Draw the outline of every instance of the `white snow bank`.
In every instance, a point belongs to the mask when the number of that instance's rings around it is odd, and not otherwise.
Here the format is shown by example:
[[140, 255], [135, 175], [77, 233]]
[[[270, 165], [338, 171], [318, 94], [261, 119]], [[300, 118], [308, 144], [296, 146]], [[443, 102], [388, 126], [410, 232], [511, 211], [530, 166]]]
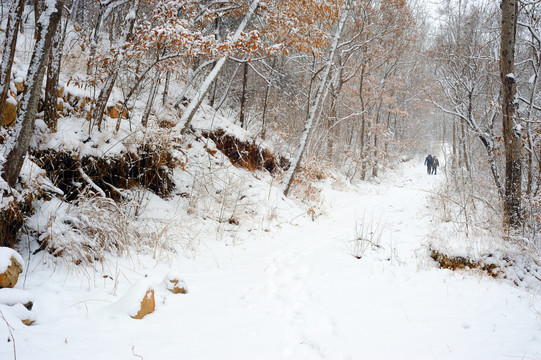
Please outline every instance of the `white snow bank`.
[[33, 297], [30, 292], [24, 290], [12, 288], [2, 288], [0, 291], [0, 304], [11, 306], [18, 304], [26, 304], [34, 301]]
[[125, 143], [129, 143], [132, 139], [127, 133], [119, 132], [115, 137], [108, 131], [88, 133], [88, 125], [85, 119], [74, 117], [65, 117], [59, 119], [57, 132], [44, 134], [39, 140], [37, 145], [41, 150], [52, 149], [59, 152], [62, 151], [79, 154], [83, 156], [87, 155], [92, 156], [113, 156], [128, 151]]
[[46, 176], [46, 171], [42, 169], [36, 164], [30, 160], [26, 157], [23, 164], [20, 174], [23, 183], [30, 189], [39, 189], [60, 195], [63, 195], [63, 191], [54, 185], [50, 179]]

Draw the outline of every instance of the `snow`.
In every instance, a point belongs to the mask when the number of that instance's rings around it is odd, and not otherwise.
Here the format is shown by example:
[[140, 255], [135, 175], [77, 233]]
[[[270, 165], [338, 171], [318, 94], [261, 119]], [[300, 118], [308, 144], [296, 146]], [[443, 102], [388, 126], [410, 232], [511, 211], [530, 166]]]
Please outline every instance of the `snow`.
[[[221, 238], [214, 232], [211, 220], [198, 217], [193, 224], [171, 229], [180, 236], [191, 236], [199, 242], [192, 252], [177, 251], [112, 259], [91, 269], [66, 265], [41, 252], [32, 258], [24, 289], [33, 295], [36, 324], [28, 327], [18, 324], [14, 313], [3, 307], [15, 338], [17, 359], [118, 359], [142, 357], [146, 359], [401, 359], [476, 359], [541, 358], [541, 331], [539, 290], [517, 287], [510, 282], [468, 272], [455, 272], [439, 269], [428, 255], [428, 243], [433, 240], [433, 208], [427, 200], [444, 176], [428, 176], [421, 159], [415, 159], [382, 176], [379, 183], [365, 182], [356, 186], [344, 185], [338, 190], [325, 183], [321, 211], [313, 220], [297, 200], [283, 198], [277, 186], [269, 186], [270, 179], [258, 174], [260, 181], [242, 169], [231, 168], [231, 174], [244, 181], [245, 195], [260, 210], [254, 217], [268, 211], [266, 218], [246, 218], [238, 227], [223, 225]], [[167, 200], [151, 197], [145, 210], [157, 218], [188, 217], [182, 212], [189, 199]], [[351, 255], [351, 242], [363, 231], [358, 228], [371, 223], [383, 229], [358, 259]], [[150, 287], [156, 290], [156, 311], [141, 320], [131, 319], [136, 299]], [[190, 286], [190, 293], [174, 295], [164, 291], [163, 279], [183, 278]], [[5, 342], [0, 348], [0, 359], [13, 359], [13, 347]], [[0, 339], [8, 339], [9, 331], [0, 320]], [[235, 245], [225, 239], [236, 239]]]
[[25, 262], [22, 258], [17, 252], [12, 249], [5, 247], [0, 247], [0, 273], [4, 273], [8, 268], [11, 264], [11, 259], [12, 257], [17, 261], [24, 267]]
[[8, 96], [6, 100], [6, 102], [16, 106], [17, 104], [17, 100], [11, 96]]
[[8, 306], [12, 306], [18, 304], [26, 304], [33, 301], [33, 298], [30, 292], [18, 289], [12, 288], [0, 288], [0, 303]]
[[[113, 157], [119, 154], [125, 153], [130, 149], [128, 145], [134, 137], [141, 136], [140, 132], [120, 131], [116, 136], [106, 131], [90, 133], [88, 131], [88, 124], [85, 119], [74, 117], [63, 117], [58, 120], [57, 131], [54, 133], [44, 131], [40, 136], [33, 138], [37, 143], [35, 146], [42, 150], [53, 149], [59, 152], [75, 153], [81, 156], [98, 156], [96, 157], [108, 156]], [[116, 125], [111, 121], [103, 126], [107, 129], [112, 128]]]

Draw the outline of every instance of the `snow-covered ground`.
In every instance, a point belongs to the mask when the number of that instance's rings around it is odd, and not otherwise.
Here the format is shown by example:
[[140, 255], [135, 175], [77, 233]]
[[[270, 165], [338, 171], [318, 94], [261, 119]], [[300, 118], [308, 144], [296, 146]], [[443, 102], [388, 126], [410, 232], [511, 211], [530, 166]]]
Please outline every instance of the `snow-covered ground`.
[[[432, 231], [431, 210], [427, 198], [442, 176], [427, 176], [422, 161], [406, 163], [385, 175], [379, 183], [363, 183], [356, 189], [324, 191], [323, 214], [314, 218], [298, 214], [289, 201], [281, 202], [276, 210], [283, 222], [267, 231], [256, 229], [243, 235], [240, 244], [232, 246], [215, 238], [201, 239], [196, 256], [170, 255], [166, 261], [157, 261], [142, 255], [112, 263], [99, 272], [67, 270], [61, 266], [55, 267], [35, 256], [17, 287], [29, 291], [34, 299], [35, 324], [27, 327], [10, 318], [17, 359], [61, 360], [66, 359], [217, 359], [221, 360], [264, 359], [541, 359], [541, 294], [486, 276], [438, 269], [429, 256], [425, 244]], [[157, 310], [142, 320], [134, 320], [127, 315], [121, 299], [133, 283], [147, 275], [146, 282], [158, 284], [170, 272], [179, 273], [187, 283], [189, 294], [175, 295], [157, 290]], [[6, 326], [0, 318], [0, 359], [14, 359], [14, 348]], [[371, 239], [373, 244], [355, 246], [354, 237], [362, 234]]]

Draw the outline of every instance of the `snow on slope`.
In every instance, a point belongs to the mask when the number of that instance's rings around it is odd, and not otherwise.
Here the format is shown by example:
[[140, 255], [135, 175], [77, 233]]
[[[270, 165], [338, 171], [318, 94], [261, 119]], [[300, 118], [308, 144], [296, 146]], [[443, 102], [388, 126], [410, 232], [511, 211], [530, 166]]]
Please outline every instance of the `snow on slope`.
[[[426, 197], [442, 177], [427, 175], [421, 161], [406, 163], [397, 171], [386, 174], [380, 184], [364, 183], [355, 189], [340, 191], [327, 188], [324, 192], [326, 213], [313, 221], [291, 202], [273, 193], [280, 221], [266, 231], [260, 228], [244, 230], [241, 244], [230, 246], [206, 233], [193, 257], [170, 255], [169, 262], [157, 261], [148, 256], [119, 260], [98, 272], [70, 271], [33, 258], [25, 284], [35, 299], [36, 325], [27, 327], [12, 321], [18, 359], [62, 360], [67, 359], [247, 359], [496, 359], [522, 358], [541, 359], [540, 295], [491, 278], [438, 269], [428, 256], [425, 244], [431, 230], [430, 209]], [[185, 295], [162, 295], [157, 299], [157, 311], [141, 320], [135, 320], [113, 305], [128, 291], [130, 284], [148, 274], [149, 281], [160, 282], [171, 270], [183, 276], [191, 292]], [[360, 260], [351, 255], [351, 242], [362, 219], [383, 226], [379, 247], [369, 247]], [[0, 320], [0, 359], [13, 359], [12, 343], [7, 343], [8, 329]]]

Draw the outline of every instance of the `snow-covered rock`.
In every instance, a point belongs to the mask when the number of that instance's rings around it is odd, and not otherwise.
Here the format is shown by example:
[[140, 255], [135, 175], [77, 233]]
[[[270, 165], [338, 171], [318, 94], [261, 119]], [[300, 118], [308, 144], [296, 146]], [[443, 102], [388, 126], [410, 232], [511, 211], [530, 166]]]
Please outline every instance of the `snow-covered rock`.
[[165, 277], [163, 282], [165, 286], [171, 293], [176, 294], [186, 294], [188, 291], [187, 287], [184, 281], [180, 278], [178, 274], [170, 273]]
[[21, 256], [15, 251], [9, 248], [5, 247], [0, 247], [0, 288], [13, 288], [16, 284], [18, 280], [19, 275], [23, 270], [24, 262]]
[[134, 319], [141, 319], [155, 310], [155, 306], [154, 285], [146, 278], [138, 281], [128, 290], [124, 296], [113, 305], [113, 309], [127, 314]]

